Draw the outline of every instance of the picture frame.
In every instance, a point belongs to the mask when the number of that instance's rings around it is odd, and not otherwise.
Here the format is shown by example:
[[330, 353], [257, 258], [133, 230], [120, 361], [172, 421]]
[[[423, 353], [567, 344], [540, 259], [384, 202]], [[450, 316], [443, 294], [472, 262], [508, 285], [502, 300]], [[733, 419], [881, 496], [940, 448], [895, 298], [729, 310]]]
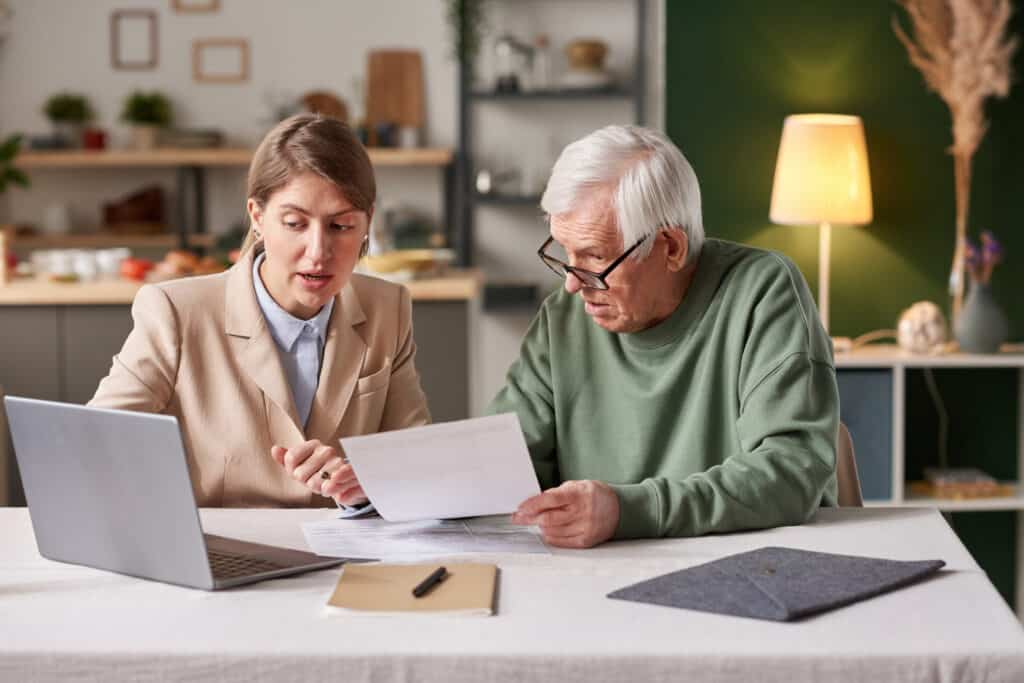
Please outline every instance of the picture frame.
[[171, 0], [171, 6], [174, 11], [178, 13], [209, 13], [218, 12], [220, 5], [220, 0]]
[[192, 44], [192, 56], [193, 78], [196, 82], [211, 83], [239, 83], [249, 80], [250, 58], [250, 50], [248, 40], [241, 38], [208, 38], [194, 40]]
[[110, 16], [110, 48], [112, 68], [122, 70], [152, 70], [158, 66], [158, 20], [156, 11], [142, 9], [114, 10]]

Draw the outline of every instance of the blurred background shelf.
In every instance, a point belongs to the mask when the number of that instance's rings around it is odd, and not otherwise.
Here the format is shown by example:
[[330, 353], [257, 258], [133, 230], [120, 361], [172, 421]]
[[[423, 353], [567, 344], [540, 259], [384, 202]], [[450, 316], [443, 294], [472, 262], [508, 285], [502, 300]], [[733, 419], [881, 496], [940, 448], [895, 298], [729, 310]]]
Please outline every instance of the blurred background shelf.
[[515, 195], [494, 193], [490, 194], [481, 194], [477, 193], [475, 201], [482, 205], [486, 205], [527, 206], [531, 206], [539, 209], [541, 199], [541, 195]]
[[524, 310], [532, 312], [536, 310], [541, 299], [540, 287], [534, 283], [504, 283], [493, 282], [484, 284], [483, 291], [482, 305], [485, 311], [497, 311]]
[[1016, 494], [1009, 496], [987, 497], [956, 499], [942, 498], [911, 493], [907, 494], [902, 505], [912, 507], [933, 507], [945, 512], [991, 511], [999, 510], [1012, 511], [1024, 510], [1024, 493], [1020, 484], [1015, 481], [1005, 481], [1000, 483], [1013, 487]]
[[[245, 148], [159, 148], [151, 150], [82, 150], [32, 151], [19, 154], [15, 165], [25, 169], [156, 167], [191, 166], [198, 167], [226, 167], [247, 166], [251, 161], [253, 150]], [[397, 167], [408, 166], [445, 166], [453, 161], [453, 151], [449, 148], [396, 149], [388, 148], [369, 148], [368, 152], [372, 163], [377, 166]]]
[[[146, 235], [138, 234], [120, 234], [109, 232], [60, 234], [16, 237], [13, 242], [13, 247], [29, 249], [49, 249], [82, 248], [93, 249], [117, 247], [142, 248], [177, 248], [180, 243], [180, 235], [172, 233]], [[210, 234], [190, 234], [188, 238], [188, 245], [194, 247], [213, 247], [218, 236]]]
[[636, 93], [632, 89], [620, 88], [605, 88], [603, 89], [565, 89], [539, 90], [519, 92], [475, 91], [470, 94], [471, 98], [477, 100], [500, 100], [505, 101], [528, 100], [560, 100], [573, 101], [589, 99], [609, 99], [618, 98], [627, 99], [635, 97]]
[[[209, 246], [213, 244], [195, 240], [197, 235], [205, 237], [207, 233], [205, 171], [210, 168], [244, 169], [251, 161], [254, 150], [245, 148], [158, 148], [149, 150], [55, 150], [23, 152], [16, 157], [15, 165], [22, 170], [174, 168], [177, 176], [174, 194], [178, 201], [173, 220], [178, 226], [177, 238], [168, 237], [167, 246], [181, 248]], [[434, 168], [442, 171], [443, 224], [450, 225], [455, 212], [453, 208], [453, 181], [455, 154], [452, 148], [371, 148], [367, 150], [372, 164], [377, 167], [404, 168]], [[118, 246], [138, 246], [163, 247], [163, 242], [148, 242], [143, 245], [118, 242]], [[60, 241], [53, 246], [77, 246], [72, 242]], [[448, 241], [454, 240], [454, 235], [447, 235]]]

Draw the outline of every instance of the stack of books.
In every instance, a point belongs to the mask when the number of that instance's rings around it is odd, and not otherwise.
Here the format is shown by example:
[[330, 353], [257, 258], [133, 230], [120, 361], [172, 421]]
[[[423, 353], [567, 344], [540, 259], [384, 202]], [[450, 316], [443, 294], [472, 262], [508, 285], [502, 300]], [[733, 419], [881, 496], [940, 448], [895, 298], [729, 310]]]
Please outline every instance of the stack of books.
[[994, 478], [977, 468], [925, 468], [925, 481], [911, 483], [911, 490], [917, 494], [945, 499], [968, 499], [1014, 496], [1014, 490], [1012, 486], [1000, 483]]

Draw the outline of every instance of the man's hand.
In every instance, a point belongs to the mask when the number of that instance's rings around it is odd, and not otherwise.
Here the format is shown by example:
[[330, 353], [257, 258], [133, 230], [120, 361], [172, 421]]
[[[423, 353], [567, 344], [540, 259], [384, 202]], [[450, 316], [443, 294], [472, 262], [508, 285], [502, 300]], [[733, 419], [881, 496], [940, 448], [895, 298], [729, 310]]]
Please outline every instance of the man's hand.
[[[353, 469], [339, 453], [337, 449], [323, 444], [318, 440], [311, 440], [287, 450], [279, 446], [272, 446], [270, 455], [285, 469], [289, 476], [303, 483], [311, 490], [326, 497], [332, 497], [338, 503], [344, 505], [357, 505], [367, 501], [367, 497], [357, 479]], [[331, 475], [326, 479], [322, 476], [325, 472]]]
[[611, 538], [618, 526], [620, 511], [618, 498], [614, 491], [604, 482], [588, 480], [566, 482], [558, 487], [547, 490], [522, 502], [512, 517], [512, 523], [539, 526], [545, 542], [551, 545], [570, 548], [588, 548], [599, 544]]

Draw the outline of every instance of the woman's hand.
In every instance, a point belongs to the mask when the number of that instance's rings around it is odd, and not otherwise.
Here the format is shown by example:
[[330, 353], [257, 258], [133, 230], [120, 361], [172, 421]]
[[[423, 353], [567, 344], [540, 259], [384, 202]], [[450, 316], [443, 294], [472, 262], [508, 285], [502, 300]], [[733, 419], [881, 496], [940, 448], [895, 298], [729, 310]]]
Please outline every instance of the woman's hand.
[[[353, 469], [338, 449], [324, 444], [318, 440], [310, 440], [289, 449], [278, 446], [271, 447], [271, 456], [285, 469], [289, 476], [302, 483], [311, 490], [326, 497], [331, 497], [338, 503], [344, 505], [358, 505], [367, 501], [367, 497], [357, 479]], [[324, 473], [329, 475], [326, 479]]]

